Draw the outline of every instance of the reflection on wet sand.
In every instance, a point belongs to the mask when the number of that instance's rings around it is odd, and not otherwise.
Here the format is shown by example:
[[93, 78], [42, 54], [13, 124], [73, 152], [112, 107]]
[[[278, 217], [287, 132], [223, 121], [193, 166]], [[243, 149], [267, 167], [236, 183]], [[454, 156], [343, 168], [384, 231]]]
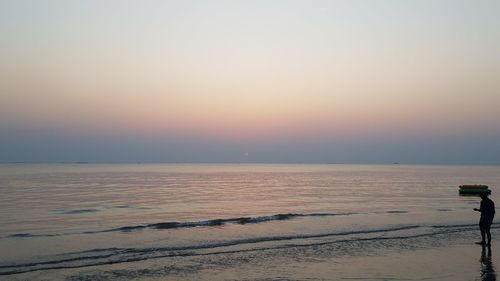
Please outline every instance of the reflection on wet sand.
[[491, 248], [492, 247], [483, 245], [482, 248], [480, 261], [481, 265], [480, 274], [480, 279], [478, 280], [485, 281], [491, 281], [496, 280], [496, 275], [492, 261], [492, 255]]

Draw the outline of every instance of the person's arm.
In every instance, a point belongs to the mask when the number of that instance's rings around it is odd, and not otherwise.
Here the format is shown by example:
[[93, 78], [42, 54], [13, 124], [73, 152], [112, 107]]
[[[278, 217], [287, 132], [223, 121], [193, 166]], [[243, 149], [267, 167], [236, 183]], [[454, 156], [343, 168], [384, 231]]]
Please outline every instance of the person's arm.
[[495, 215], [495, 205], [493, 201], [492, 202], [492, 221]]
[[484, 210], [483, 205], [483, 201], [481, 201], [480, 204], [480, 208], [479, 209], [477, 208], [472, 209], [475, 211], [482, 212], [483, 208]]

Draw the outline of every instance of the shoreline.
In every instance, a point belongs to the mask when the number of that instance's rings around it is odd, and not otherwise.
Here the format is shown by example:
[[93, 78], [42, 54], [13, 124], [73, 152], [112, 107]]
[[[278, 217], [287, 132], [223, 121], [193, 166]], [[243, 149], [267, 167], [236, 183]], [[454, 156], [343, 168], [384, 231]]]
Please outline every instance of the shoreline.
[[332, 244], [327, 246], [293, 247], [287, 249], [244, 252], [225, 254], [215, 254], [169, 257], [101, 266], [94, 266], [72, 269], [39, 271], [8, 276], [4, 276], [5, 280], [139, 280], [147, 281], [158, 280], [320, 280], [477, 280], [496, 280], [496, 268], [500, 261], [500, 229], [492, 230], [493, 240], [490, 248], [475, 244], [471, 238], [479, 238], [479, 231], [471, 231], [466, 235], [460, 235], [447, 240], [441, 236], [399, 240], [383, 240], [377, 243], [365, 241], [350, 243], [351, 249], [346, 252]]

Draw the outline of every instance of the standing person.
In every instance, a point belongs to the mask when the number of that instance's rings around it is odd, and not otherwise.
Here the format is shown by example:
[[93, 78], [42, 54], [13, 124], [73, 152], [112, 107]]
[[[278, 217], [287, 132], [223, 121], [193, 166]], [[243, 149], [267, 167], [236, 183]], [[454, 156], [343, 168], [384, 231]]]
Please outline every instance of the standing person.
[[[480, 193], [481, 200], [480, 209], [474, 208], [475, 211], [479, 211], [481, 213], [479, 225], [481, 233], [482, 240], [476, 244], [486, 245], [489, 246], [491, 243], [491, 236], [490, 229], [495, 213], [495, 205], [493, 201], [488, 198], [488, 193]], [[487, 236], [487, 242], [486, 244], [485, 236]]]

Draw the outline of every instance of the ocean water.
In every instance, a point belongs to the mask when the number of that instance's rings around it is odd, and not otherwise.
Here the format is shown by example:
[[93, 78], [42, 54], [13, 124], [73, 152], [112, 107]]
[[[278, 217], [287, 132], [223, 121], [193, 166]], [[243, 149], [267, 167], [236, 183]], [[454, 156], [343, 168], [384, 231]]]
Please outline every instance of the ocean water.
[[[178, 279], [201, 280], [290, 280], [292, 272], [300, 275], [298, 268], [305, 263], [364, 255], [379, 255], [388, 249], [397, 250], [427, 248], [436, 245], [478, 239], [477, 229], [478, 213], [471, 210], [479, 205], [479, 197], [458, 195], [458, 186], [462, 184], [487, 184], [493, 191], [491, 199], [500, 203], [500, 166], [339, 165], [191, 164], [123, 164], [119, 165], [69, 164], [2, 164], [0, 169], [0, 278], [11, 280], [127, 280], [134, 279], [157, 280]], [[279, 271], [269, 265], [280, 263]], [[494, 223], [494, 232], [500, 226]]]

